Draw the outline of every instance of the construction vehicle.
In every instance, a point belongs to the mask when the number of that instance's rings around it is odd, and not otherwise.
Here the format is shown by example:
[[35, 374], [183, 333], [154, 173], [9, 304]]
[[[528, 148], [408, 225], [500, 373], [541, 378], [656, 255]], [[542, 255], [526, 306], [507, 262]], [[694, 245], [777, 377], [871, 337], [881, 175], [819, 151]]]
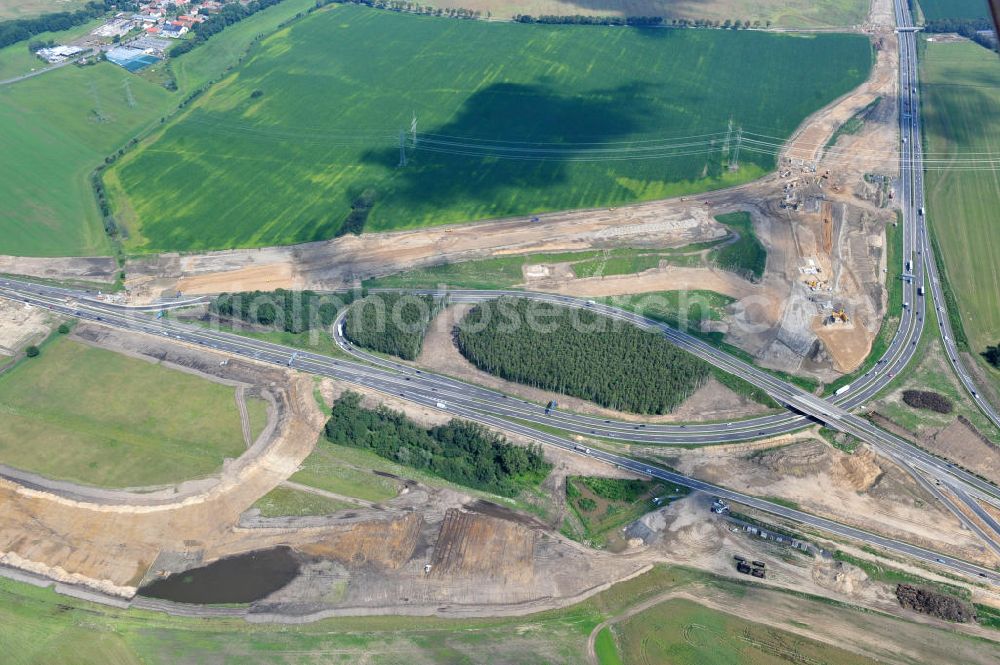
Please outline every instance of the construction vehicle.
[[831, 316], [832, 320], [836, 321], [838, 320], [844, 323], [849, 323], [849, 317], [844, 309], [834, 310]]
[[729, 511], [729, 506], [720, 498], [715, 498], [712, 505], [711, 509], [712, 513], [721, 514], [725, 513]]

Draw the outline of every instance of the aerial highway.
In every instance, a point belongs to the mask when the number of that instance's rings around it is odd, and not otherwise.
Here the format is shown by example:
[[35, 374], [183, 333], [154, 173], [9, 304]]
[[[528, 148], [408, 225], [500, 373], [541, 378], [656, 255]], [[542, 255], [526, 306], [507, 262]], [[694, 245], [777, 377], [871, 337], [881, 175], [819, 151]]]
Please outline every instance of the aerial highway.
[[[909, 207], [917, 213], [912, 218], [917, 220], [916, 230], [919, 241], [916, 258], [909, 255], [914, 262], [922, 265], [923, 271], [918, 282], [919, 287], [929, 288], [937, 314], [939, 330], [948, 360], [963, 386], [967, 390], [977, 406], [996, 426], [1000, 428], [1000, 414], [978, 391], [971, 373], [962, 361], [947, 310], [947, 306], [926, 220], [923, 181], [923, 160], [919, 94], [919, 79], [916, 42], [916, 32], [901, 30], [898, 34], [899, 41], [901, 84], [901, 95], [900, 130], [904, 140], [902, 144], [901, 165], [908, 170], [908, 174], [901, 174], [901, 180], [911, 188]], [[914, 27], [911, 11], [907, 2], [896, 0], [895, 7], [897, 25], [901, 28]]]
[[430, 376], [411, 368], [408, 376], [364, 363], [347, 361], [271, 343], [175, 322], [168, 318], [154, 319], [146, 312], [137, 312], [81, 297], [79, 292], [0, 278], [0, 295], [81, 319], [135, 332], [158, 336], [274, 365], [292, 366], [302, 371], [368, 387], [433, 407], [442, 402], [449, 413], [508, 431], [638, 473], [704, 492], [816, 528], [834, 535], [874, 545], [995, 584], [1000, 584], [1000, 574], [987, 568], [901, 541], [886, 537], [689, 477], [595, 447], [586, 447], [576, 441], [543, 431], [501, 415], [491, 413], [482, 407], [470, 408], [461, 401], [459, 393], [439, 390], [428, 384], [415, 383], [412, 379]]
[[[0, 295], [82, 319], [206, 347], [268, 363], [282, 365], [368, 387], [453, 414], [518, 433], [613, 464], [727, 498], [839, 534], [940, 563], [963, 572], [985, 576], [982, 568], [908, 545], [660, 469], [535, 428], [542, 424], [573, 435], [643, 444], [695, 445], [743, 441], [791, 433], [817, 422], [859, 438], [915, 476], [969, 528], [1000, 553], [1000, 524], [978, 502], [985, 501], [1000, 508], [1000, 488], [851, 413], [882, 391], [915, 355], [927, 321], [925, 286], [929, 286], [949, 361], [979, 407], [1000, 427], [998, 415], [975, 389], [971, 377], [959, 360], [928, 235], [924, 211], [915, 38], [912, 32], [900, 31], [900, 177], [897, 185], [902, 213], [902, 279], [903, 301], [898, 330], [881, 358], [841, 394], [825, 398], [803, 390], [690, 335], [638, 314], [600, 303], [567, 296], [519, 291], [450, 290], [416, 291], [447, 297], [450, 302], [481, 303], [508, 295], [592, 311], [662, 334], [675, 345], [763, 390], [789, 411], [728, 423], [655, 424], [633, 422], [548, 410], [544, 406], [414, 367], [355, 347], [343, 336], [343, 311], [333, 326], [333, 336], [340, 349], [354, 360], [339, 359], [236, 335], [149, 316], [150, 311], [194, 303], [176, 301], [131, 308], [94, 298], [89, 292], [0, 277]], [[896, 1], [896, 16], [899, 27], [913, 25], [906, 3]], [[938, 488], [945, 488], [963, 508]]]

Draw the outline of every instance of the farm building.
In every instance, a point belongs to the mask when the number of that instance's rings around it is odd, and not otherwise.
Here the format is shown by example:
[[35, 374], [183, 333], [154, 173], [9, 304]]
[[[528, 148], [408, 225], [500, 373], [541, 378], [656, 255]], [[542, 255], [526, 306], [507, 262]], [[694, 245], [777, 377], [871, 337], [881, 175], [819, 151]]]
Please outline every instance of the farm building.
[[36, 53], [38, 56], [50, 63], [58, 63], [63, 61], [72, 56], [85, 51], [82, 48], [74, 46], [65, 46], [61, 45], [55, 47], [39, 49]]

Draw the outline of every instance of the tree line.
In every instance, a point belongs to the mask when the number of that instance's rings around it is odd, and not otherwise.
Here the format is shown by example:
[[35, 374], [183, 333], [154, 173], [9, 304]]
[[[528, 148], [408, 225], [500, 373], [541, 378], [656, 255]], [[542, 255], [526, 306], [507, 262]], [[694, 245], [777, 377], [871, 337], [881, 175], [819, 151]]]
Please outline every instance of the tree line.
[[281, 3], [284, 0], [253, 0], [245, 5], [235, 2], [225, 4], [218, 13], [208, 15], [208, 19], [201, 23], [195, 24], [191, 32], [195, 34], [193, 38], [180, 42], [171, 48], [169, 53], [171, 57], [176, 57], [188, 52], [231, 25], [235, 24], [264, 9]]
[[432, 296], [399, 293], [376, 293], [368, 296], [353, 304], [345, 319], [344, 336], [353, 343], [368, 349], [411, 360], [419, 355], [426, 332], [437, 306]]
[[670, 19], [660, 16], [628, 16], [624, 17], [614, 16], [556, 15], [542, 15], [537, 17], [530, 15], [518, 14], [514, 16], [514, 22], [523, 23], [615, 26], [646, 27], [700, 28], [743, 29], [770, 27], [771, 21], [762, 22], [758, 20], [732, 19], [721, 20], [676, 18]]
[[474, 307], [457, 328], [456, 339], [461, 353], [480, 369], [508, 380], [589, 400], [609, 408], [643, 414], [665, 414], [677, 407], [708, 379], [709, 367], [706, 363], [673, 345], [661, 334], [641, 329], [586, 310], [573, 309], [521, 298], [505, 297]]
[[540, 445], [525, 447], [509, 443], [504, 437], [476, 423], [454, 419], [445, 424], [428, 429], [420, 426], [401, 413], [381, 405], [374, 410], [361, 407], [361, 394], [347, 391], [336, 401], [324, 430], [326, 438], [333, 443], [367, 449], [386, 459], [411, 467], [428, 471], [451, 482], [505, 496], [514, 496], [527, 484], [536, 484], [548, 474], [552, 464], [545, 462]]
[[138, 6], [133, 3], [120, 3], [92, 0], [81, 9], [74, 11], [65, 11], [48, 13], [32, 18], [16, 19], [0, 22], [0, 48], [25, 40], [42, 33], [63, 31], [85, 23], [106, 13], [117, 7], [123, 11], [129, 9], [136, 10]]
[[[987, 18], [944, 18], [927, 21], [924, 27], [924, 32], [931, 33], [956, 33], [977, 43], [986, 48], [993, 50], [997, 49], [997, 37], [994, 26], [991, 20]], [[990, 34], [979, 34], [986, 31]]]
[[[316, 0], [316, 9], [321, 8], [330, 4], [351, 4], [362, 5], [377, 9], [434, 16], [444, 16], [452, 18], [475, 19], [481, 18], [483, 14], [480, 10], [461, 8], [436, 8], [431, 6], [403, 0]], [[487, 11], [485, 16], [490, 17], [491, 13]]]
[[325, 328], [331, 326], [340, 310], [364, 292], [350, 292], [334, 294], [320, 294], [310, 290], [298, 291], [279, 289], [271, 292], [258, 291], [221, 294], [209, 303], [209, 312], [220, 318], [239, 320], [247, 324], [279, 329], [291, 333], [299, 333], [318, 328]]

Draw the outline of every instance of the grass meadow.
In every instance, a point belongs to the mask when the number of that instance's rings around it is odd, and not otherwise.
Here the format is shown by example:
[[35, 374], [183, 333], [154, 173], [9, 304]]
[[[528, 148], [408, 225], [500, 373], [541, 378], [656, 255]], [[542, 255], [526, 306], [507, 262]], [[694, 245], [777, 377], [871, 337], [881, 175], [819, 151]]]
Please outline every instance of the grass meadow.
[[825, 663], [830, 665], [867, 664], [875, 661], [842, 649], [801, 637], [795, 634], [740, 619], [685, 599], [670, 599], [630, 618], [615, 627], [622, 653], [622, 662], [650, 665], [725, 665], [751, 662], [757, 665], [779, 665], [790, 662]]
[[[370, 662], [413, 665], [483, 663], [576, 665], [587, 661], [586, 646], [588, 636], [603, 620], [621, 615], [630, 607], [671, 590], [704, 593], [707, 585], [713, 595], [738, 605], [748, 589], [694, 570], [660, 566], [640, 576], [617, 584], [587, 600], [567, 608], [528, 615], [480, 619], [450, 619], [410, 616], [339, 617], [295, 626], [248, 622], [241, 618], [187, 618], [140, 610], [126, 610], [97, 605], [0, 577], [0, 643], [7, 647], [5, 665], [71, 662], [82, 665], [143, 665], [188, 663], [295, 664]], [[667, 601], [614, 626], [619, 641], [607, 631], [597, 640], [597, 655], [603, 665], [618, 663], [755, 663], [820, 662], [838, 665], [868, 661], [833, 647], [731, 617], [687, 601]], [[927, 639], [936, 637], [966, 646], [972, 638], [926, 626]], [[822, 600], [787, 596], [787, 602], [799, 605], [805, 617]], [[844, 607], [846, 617], [860, 626], [871, 619], [867, 614]], [[661, 648], [668, 643], [677, 647], [677, 658], [664, 658]], [[646, 658], [633, 658], [635, 643]], [[705, 657], [692, 661], [692, 654]]]
[[[0, 463], [50, 477], [106, 487], [125, 487], [164, 484], [206, 475], [220, 468], [225, 457], [235, 458], [245, 450], [233, 388], [144, 361], [58, 337], [43, 346], [40, 357], [26, 359], [0, 377], [0, 409], [3, 425], [0, 429]], [[266, 408], [262, 400], [247, 400], [252, 423], [259, 428]]]
[[[927, 151], [939, 159], [941, 168], [929, 170], [926, 175], [929, 224], [940, 248], [948, 282], [957, 300], [958, 310], [955, 314], [964, 329], [971, 352], [977, 359], [986, 346], [1000, 342], [1000, 237], [997, 232], [997, 212], [1000, 208], [1000, 172], [993, 170], [968, 170], [946, 160], [979, 152], [1000, 153], [1000, 62], [995, 54], [971, 42], [926, 44], [922, 60], [923, 112]], [[989, 369], [996, 381], [1000, 383], [1000, 372]]]
[[[749, 32], [494, 24], [410, 16], [352, 6], [330, 6], [264, 39], [239, 68], [110, 170], [105, 179], [121, 220], [130, 228], [129, 251], [200, 250], [285, 244], [330, 238], [337, 233], [355, 205], [366, 211], [365, 231], [378, 231], [665, 197], [735, 184], [755, 178], [774, 167], [773, 156], [742, 151], [739, 172], [725, 170], [720, 141], [711, 153], [634, 160], [498, 159], [497, 145], [529, 151], [554, 144], [589, 143], [615, 156], [624, 144], [725, 131], [728, 120], [780, 137], [788, 135], [809, 113], [860, 83], [870, 70], [871, 54], [866, 38], [856, 35], [791, 36]], [[398, 134], [416, 115], [419, 135], [405, 167], [399, 168]], [[448, 154], [434, 151], [427, 138], [453, 137]]]

